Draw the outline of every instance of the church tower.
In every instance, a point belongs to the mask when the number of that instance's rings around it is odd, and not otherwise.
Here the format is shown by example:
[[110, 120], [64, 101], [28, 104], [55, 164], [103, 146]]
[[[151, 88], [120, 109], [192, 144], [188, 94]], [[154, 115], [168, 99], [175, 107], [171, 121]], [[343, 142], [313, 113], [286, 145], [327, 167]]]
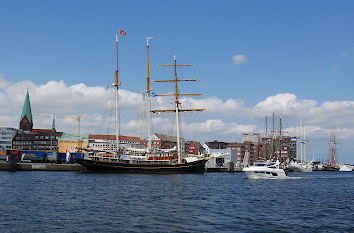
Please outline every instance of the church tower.
[[20, 125], [20, 127], [19, 128], [25, 131], [32, 131], [33, 127], [33, 125], [31, 109], [30, 103], [28, 89], [27, 91], [26, 98], [24, 104], [21, 116]]

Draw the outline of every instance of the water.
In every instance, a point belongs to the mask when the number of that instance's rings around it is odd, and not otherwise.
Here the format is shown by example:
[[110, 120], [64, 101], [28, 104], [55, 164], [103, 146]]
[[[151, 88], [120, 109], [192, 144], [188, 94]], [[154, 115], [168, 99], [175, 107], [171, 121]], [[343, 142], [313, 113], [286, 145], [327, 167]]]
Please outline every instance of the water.
[[305, 174], [289, 174], [295, 179], [281, 180], [246, 180], [242, 173], [219, 173], [167, 175], [111, 174], [90, 174], [75, 172], [0, 172], [0, 232], [314, 232], [352, 232], [354, 225], [354, 172], [347, 173], [333, 172], [316, 172]]

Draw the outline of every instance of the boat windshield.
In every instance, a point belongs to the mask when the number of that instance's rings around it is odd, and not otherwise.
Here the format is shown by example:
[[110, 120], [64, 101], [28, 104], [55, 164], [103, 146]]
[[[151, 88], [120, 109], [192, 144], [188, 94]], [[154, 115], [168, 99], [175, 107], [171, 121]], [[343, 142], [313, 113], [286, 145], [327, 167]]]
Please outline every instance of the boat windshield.
[[255, 163], [254, 166], [258, 166], [262, 167], [267, 166], [268, 167], [277, 165], [273, 162], [267, 162], [269, 163], [265, 162], [261, 162], [263, 163]]

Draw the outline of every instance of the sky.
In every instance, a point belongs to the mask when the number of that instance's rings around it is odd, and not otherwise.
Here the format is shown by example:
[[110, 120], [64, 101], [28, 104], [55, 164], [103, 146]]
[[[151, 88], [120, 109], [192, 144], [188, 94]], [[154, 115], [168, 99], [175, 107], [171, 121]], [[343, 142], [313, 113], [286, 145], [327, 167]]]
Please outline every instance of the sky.
[[[182, 117], [182, 135], [185, 139], [204, 141], [211, 140], [240, 141], [242, 132], [264, 132], [266, 116], [270, 117], [274, 111], [278, 119], [281, 114], [285, 133], [295, 135], [298, 121], [305, 122], [309, 157], [325, 161], [328, 156], [329, 131], [334, 130], [340, 144], [338, 153], [340, 162], [354, 163], [354, 95], [353, 91], [354, 77], [354, 1], [272, 1], [148, 1], [5, 1], [1, 1], [0, 14], [0, 126], [18, 127], [26, 90], [29, 90], [33, 114], [68, 116], [83, 114], [82, 131], [86, 133], [107, 133], [112, 121], [112, 90], [108, 88], [114, 79], [115, 61], [115, 34], [122, 30], [126, 31], [127, 36], [119, 36], [119, 73], [121, 84], [120, 98], [122, 134], [146, 138], [144, 103], [142, 96], [147, 75], [146, 36], [154, 37], [150, 42], [151, 79], [173, 78], [172, 69], [158, 68], [158, 64], [171, 64], [175, 53], [179, 64], [194, 64], [194, 66], [177, 70], [180, 77], [201, 79], [199, 83], [184, 83], [179, 86], [182, 93], [203, 93], [203, 97], [183, 98], [182, 107], [206, 107], [206, 112]], [[154, 132], [172, 133], [174, 123], [172, 117], [161, 114], [153, 117]], [[56, 118], [57, 129], [66, 132], [76, 132], [77, 122], [72, 118]], [[51, 128], [51, 118], [34, 116], [34, 128]], [[153, 83], [154, 93], [166, 93], [173, 91], [170, 85]], [[154, 98], [153, 107], [170, 107], [168, 99]]]

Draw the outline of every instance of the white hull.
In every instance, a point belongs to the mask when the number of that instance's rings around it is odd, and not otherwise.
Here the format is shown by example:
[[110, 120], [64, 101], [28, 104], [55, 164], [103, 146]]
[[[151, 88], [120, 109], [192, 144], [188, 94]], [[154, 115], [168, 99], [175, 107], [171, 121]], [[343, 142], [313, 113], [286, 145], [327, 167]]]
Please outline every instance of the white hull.
[[296, 163], [296, 162], [294, 163], [290, 163], [289, 168], [289, 169], [294, 171], [295, 172], [311, 172], [313, 171], [311, 166], [307, 164]]
[[255, 166], [245, 167], [242, 171], [244, 172], [247, 179], [285, 179], [288, 177], [287, 176], [284, 170], [279, 168], [279, 167], [259, 165], [253, 165]]
[[340, 167], [339, 171], [343, 171], [348, 172], [353, 170], [353, 166], [352, 165], [344, 164], [345, 165], [340, 165]]

